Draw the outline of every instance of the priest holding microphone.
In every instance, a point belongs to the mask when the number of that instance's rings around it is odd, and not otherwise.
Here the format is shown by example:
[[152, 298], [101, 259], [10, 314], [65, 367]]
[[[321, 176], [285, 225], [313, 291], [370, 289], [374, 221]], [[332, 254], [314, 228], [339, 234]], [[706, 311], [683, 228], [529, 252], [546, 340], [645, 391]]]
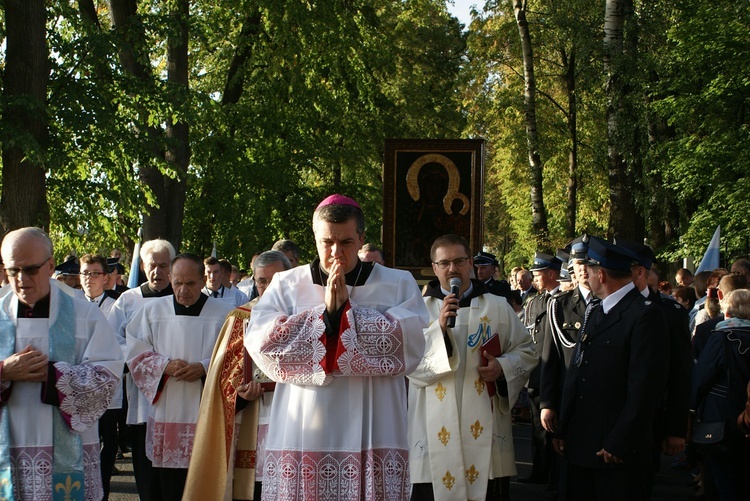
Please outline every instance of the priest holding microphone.
[[423, 296], [430, 315], [430, 326], [425, 330], [426, 346], [424, 360], [409, 377], [409, 457], [412, 500], [467, 500], [506, 499], [510, 476], [516, 475], [512, 433], [511, 410], [521, 390], [538, 361], [527, 332], [504, 297], [492, 295], [482, 282], [470, 278], [473, 263], [468, 242], [459, 235], [445, 235], [434, 241], [431, 250], [432, 267], [438, 279], [429, 283]]

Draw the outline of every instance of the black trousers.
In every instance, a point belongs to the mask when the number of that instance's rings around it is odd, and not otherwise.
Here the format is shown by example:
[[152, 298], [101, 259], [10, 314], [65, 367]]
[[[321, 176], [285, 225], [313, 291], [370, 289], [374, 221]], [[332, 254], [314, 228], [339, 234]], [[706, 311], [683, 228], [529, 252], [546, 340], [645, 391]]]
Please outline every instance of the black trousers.
[[[165, 501], [181, 501], [187, 477], [188, 469], [168, 468], [162, 468], [154, 467], [153, 473], [159, 492], [160, 500]], [[210, 482], [210, 479], [205, 480]]]
[[650, 495], [647, 482], [651, 465], [647, 464], [630, 467], [620, 466], [609, 466], [598, 468], [587, 468], [567, 463], [568, 480], [567, 489], [567, 499], [578, 501], [646, 501], [650, 499]]
[[98, 422], [99, 434], [101, 444], [100, 457], [100, 461], [102, 484], [104, 495], [103, 500], [107, 501], [110, 491], [110, 484], [112, 473], [116, 458], [118, 443], [118, 420], [120, 409], [107, 409]]
[[532, 456], [533, 460], [531, 478], [543, 481], [549, 484], [550, 480], [551, 459], [554, 452], [552, 445], [551, 435], [543, 428], [541, 421], [540, 397], [539, 390], [529, 388], [530, 407], [532, 418]]
[[132, 455], [134, 474], [140, 501], [161, 501], [161, 490], [154, 474], [154, 469], [151, 462], [146, 455], [146, 432], [147, 424], [130, 425], [132, 445]]

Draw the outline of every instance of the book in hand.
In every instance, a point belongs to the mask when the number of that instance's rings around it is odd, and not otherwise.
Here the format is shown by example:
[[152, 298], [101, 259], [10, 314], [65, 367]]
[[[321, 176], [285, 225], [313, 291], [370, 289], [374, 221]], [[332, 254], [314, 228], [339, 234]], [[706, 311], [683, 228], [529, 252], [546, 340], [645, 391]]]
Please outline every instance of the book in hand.
[[263, 388], [267, 391], [274, 391], [275, 389], [276, 383], [265, 375], [260, 369], [256, 367], [254, 362], [246, 350], [244, 350], [243, 384], [247, 384], [251, 381], [255, 381], [260, 383], [262, 388]]
[[[480, 351], [481, 359], [481, 366], [484, 367], [488, 365], [488, 361], [484, 354], [485, 352], [489, 353], [492, 357], [497, 358], [501, 356], [503, 352], [498, 334], [496, 332], [491, 338], [481, 345]], [[496, 394], [496, 387], [495, 382], [486, 382], [486, 384], [489, 396], [492, 397]]]

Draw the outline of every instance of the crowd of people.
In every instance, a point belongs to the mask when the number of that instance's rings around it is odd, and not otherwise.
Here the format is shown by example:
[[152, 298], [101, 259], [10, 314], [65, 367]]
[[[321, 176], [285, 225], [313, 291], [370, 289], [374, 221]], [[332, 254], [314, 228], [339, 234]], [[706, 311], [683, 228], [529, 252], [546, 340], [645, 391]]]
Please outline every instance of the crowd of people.
[[510, 500], [510, 478], [517, 475], [512, 423], [520, 400], [530, 405], [533, 470], [518, 482], [542, 484], [549, 500], [647, 500], [663, 454], [677, 457], [695, 471], [700, 496], [710, 501], [743, 499], [743, 474], [750, 464], [750, 260], [694, 276], [686, 268], [678, 271], [673, 285], [657, 276], [654, 252], [645, 244], [581, 235], [555, 254], [536, 252], [528, 268], [517, 267], [503, 280], [494, 254], [471, 248], [463, 236], [443, 235], [429, 249], [434, 278], [420, 288], [410, 272], [384, 266], [383, 251], [364, 241], [365, 217], [357, 201], [335, 194], [319, 203], [311, 219], [318, 257], [300, 266], [300, 249], [287, 239], [254, 256], [247, 277], [227, 260], [176, 252], [168, 240], [145, 241], [140, 249], [142, 285], [127, 290], [117, 248], [107, 257], [87, 253], [55, 267], [51, 239], [37, 227], [8, 232], [0, 248], [7, 283], [0, 294], [0, 499], [107, 499], [116, 456], [131, 451], [138, 494], [141, 500], [357, 499], [380, 500]]

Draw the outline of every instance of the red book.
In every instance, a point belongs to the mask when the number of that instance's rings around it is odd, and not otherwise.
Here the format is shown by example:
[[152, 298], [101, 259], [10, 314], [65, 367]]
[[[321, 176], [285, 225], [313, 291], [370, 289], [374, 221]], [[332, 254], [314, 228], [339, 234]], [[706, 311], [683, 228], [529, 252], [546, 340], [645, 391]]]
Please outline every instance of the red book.
[[[481, 355], [481, 366], [484, 367], [488, 365], [488, 361], [484, 355], [485, 352], [496, 358], [500, 357], [503, 353], [499, 338], [496, 332], [490, 339], [483, 343], [480, 349]], [[496, 393], [496, 386], [494, 382], [486, 382], [488, 393], [490, 397], [494, 396]]]

